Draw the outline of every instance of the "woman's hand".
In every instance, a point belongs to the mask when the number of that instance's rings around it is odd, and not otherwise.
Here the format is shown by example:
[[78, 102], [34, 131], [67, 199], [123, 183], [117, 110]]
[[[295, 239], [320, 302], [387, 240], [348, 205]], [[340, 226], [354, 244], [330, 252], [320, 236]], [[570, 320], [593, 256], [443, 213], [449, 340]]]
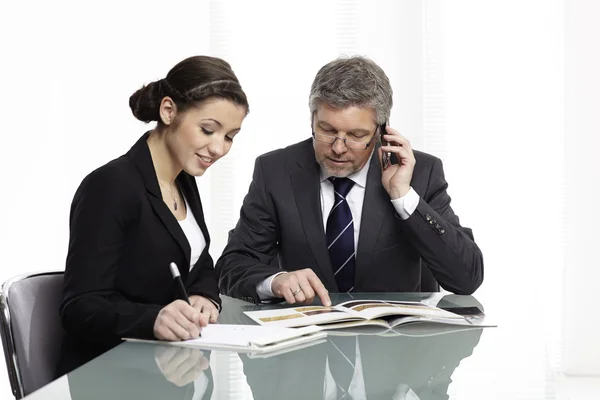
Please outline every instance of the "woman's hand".
[[207, 318], [201, 316], [200, 312], [183, 300], [176, 300], [161, 309], [154, 323], [154, 334], [159, 340], [176, 341], [196, 338], [200, 335], [201, 327], [207, 324], [202, 325], [202, 320]]
[[189, 297], [192, 307], [200, 313], [200, 326], [203, 327], [209, 323], [215, 323], [219, 315], [219, 312], [216, 305], [212, 301], [205, 297], [197, 295], [193, 295]]

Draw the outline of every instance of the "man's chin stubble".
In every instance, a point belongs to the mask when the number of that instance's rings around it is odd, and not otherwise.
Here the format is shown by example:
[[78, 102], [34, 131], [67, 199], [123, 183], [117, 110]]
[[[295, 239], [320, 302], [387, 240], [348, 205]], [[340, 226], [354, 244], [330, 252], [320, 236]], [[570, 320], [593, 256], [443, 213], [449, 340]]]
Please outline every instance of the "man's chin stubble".
[[340, 178], [344, 178], [347, 177], [353, 173], [353, 171], [346, 168], [333, 168], [326, 166], [321, 163], [321, 167], [326, 171], [327, 175], [336, 177]]

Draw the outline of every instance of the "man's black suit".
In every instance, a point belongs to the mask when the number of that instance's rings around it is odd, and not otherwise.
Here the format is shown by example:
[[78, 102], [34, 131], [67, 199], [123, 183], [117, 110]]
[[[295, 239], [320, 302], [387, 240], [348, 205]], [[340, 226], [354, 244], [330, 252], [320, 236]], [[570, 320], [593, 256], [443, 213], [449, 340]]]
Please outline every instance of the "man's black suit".
[[[481, 252], [475, 243], [470, 229], [461, 226], [451, 207], [441, 161], [433, 156], [415, 150], [416, 163], [411, 183], [412, 187], [420, 197], [417, 208], [407, 220], [402, 220], [396, 212], [388, 194], [381, 183], [381, 171], [378, 158], [374, 155], [370, 160], [356, 256], [355, 292], [408, 292], [421, 291], [422, 274], [430, 272], [442, 287], [457, 294], [472, 294], [483, 281], [483, 261]], [[338, 291], [327, 248], [320, 202], [320, 168], [315, 158], [312, 138], [291, 146], [265, 154], [257, 158], [252, 182], [243, 203], [238, 223], [229, 235], [229, 242], [216, 266], [221, 293], [258, 303], [256, 285], [281, 269], [288, 271], [312, 268], [328, 290], [332, 292]], [[277, 257], [279, 266], [273, 266], [273, 260]]]

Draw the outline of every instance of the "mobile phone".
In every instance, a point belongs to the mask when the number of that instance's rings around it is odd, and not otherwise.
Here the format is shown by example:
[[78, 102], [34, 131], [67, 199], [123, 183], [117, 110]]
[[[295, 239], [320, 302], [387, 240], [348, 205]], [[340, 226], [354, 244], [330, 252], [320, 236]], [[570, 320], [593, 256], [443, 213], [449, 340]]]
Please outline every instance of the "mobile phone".
[[[398, 159], [396, 153], [387, 152], [383, 152], [382, 157], [382, 165], [384, 170], [386, 169], [391, 165], [398, 164]], [[386, 130], [387, 122], [379, 126], [380, 136], [380, 145], [384, 146], [383, 145], [384, 141], [383, 140], [383, 135], [386, 134]], [[386, 140], [385, 145], [391, 145]]]

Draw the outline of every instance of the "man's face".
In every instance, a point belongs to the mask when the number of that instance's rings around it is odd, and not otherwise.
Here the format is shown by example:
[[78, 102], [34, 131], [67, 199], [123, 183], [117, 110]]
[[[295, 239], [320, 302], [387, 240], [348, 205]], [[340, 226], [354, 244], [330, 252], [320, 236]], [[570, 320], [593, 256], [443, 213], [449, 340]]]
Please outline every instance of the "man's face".
[[[360, 171], [369, 159], [374, 147], [373, 140], [377, 130], [374, 114], [372, 108], [352, 106], [342, 109], [335, 108], [325, 104], [318, 108], [313, 117], [313, 130], [315, 134], [314, 147], [316, 160], [329, 176], [346, 177]], [[324, 141], [333, 140], [335, 136], [339, 137], [331, 144]], [[343, 139], [347, 140], [346, 145]]]

